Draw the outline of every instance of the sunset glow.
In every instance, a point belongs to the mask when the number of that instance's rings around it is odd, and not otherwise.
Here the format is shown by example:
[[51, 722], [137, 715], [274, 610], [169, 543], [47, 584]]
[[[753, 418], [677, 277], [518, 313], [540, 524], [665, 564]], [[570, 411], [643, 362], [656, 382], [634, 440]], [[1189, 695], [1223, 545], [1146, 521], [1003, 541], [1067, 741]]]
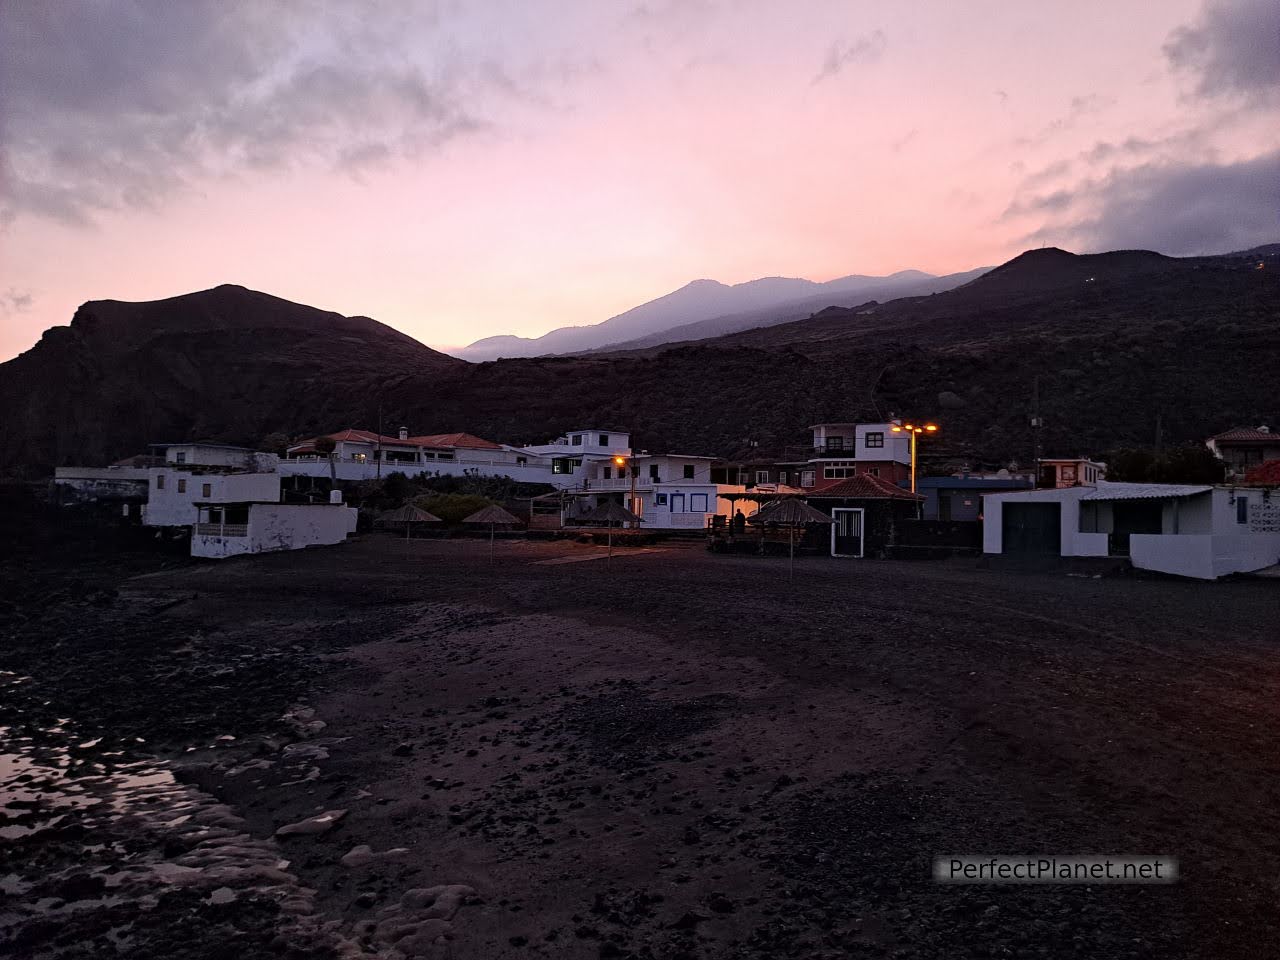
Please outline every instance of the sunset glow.
[[1273, 2], [860, 4], [852, 2], [502, 3], [480, 5], [364, 4], [261, 3], [107, 4], [5, 4], [0, 70], [3, 161], [0, 165], [0, 360], [24, 350], [88, 299], [151, 300], [231, 282], [342, 313], [369, 315], [441, 349], [502, 332], [534, 337], [558, 326], [595, 323], [702, 276], [733, 283], [776, 274], [817, 280], [914, 268], [940, 274], [993, 264], [1042, 243], [1079, 251], [1141, 246], [1172, 254], [1219, 252], [1275, 240], [1280, 156]]

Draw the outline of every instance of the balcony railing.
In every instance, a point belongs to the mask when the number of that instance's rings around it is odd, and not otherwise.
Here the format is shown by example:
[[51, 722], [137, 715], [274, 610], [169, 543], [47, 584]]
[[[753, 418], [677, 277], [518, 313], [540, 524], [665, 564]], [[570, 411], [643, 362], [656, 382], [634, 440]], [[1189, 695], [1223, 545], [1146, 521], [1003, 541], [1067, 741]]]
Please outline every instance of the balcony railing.
[[195, 524], [195, 530], [196, 534], [204, 536], [231, 537], [246, 537], [248, 533], [248, 525], [244, 524], [204, 522]]

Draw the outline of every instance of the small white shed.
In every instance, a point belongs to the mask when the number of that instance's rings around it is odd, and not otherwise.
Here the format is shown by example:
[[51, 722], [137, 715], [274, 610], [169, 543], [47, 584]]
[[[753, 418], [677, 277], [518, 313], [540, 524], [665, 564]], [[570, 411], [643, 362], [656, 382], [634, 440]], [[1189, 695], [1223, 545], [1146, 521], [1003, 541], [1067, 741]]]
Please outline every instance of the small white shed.
[[224, 503], [198, 503], [199, 519], [192, 529], [191, 556], [222, 558], [243, 554], [292, 550], [341, 543], [356, 529], [357, 511], [353, 508], [338, 504]]

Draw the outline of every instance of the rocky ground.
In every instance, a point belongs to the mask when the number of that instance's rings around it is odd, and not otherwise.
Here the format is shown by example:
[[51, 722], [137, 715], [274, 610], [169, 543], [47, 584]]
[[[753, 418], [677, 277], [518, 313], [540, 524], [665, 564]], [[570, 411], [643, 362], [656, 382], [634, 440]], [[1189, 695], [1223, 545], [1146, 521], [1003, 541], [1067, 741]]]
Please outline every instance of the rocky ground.
[[[1280, 651], [1280, 596], [1274, 582], [1195, 583], [1028, 575], [952, 565], [801, 559], [792, 584], [783, 559], [714, 556], [687, 546], [595, 559], [597, 547], [503, 542], [491, 564], [486, 543], [369, 537], [337, 548], [198, 565], [170, 558], [84, 565], [62, 556], [5, 565], [0, 712], [0, 952], [31, 957], [690, 957], [1258, 957], [1280, 947], [1280, 755], [1274, 750]], [[935, 855], [970, 854], [1164, 854], [1180, 859], [1182, 880], [1169, 886], [949, 886], [929, 879]]]

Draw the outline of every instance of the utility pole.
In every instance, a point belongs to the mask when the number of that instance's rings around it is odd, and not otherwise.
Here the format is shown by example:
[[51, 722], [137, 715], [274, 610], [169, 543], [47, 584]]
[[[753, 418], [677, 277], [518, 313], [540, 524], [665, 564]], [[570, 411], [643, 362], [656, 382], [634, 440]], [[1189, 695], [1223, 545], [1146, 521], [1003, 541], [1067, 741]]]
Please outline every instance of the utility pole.
[[1033, 381], [1032, 405], [1030, 422], [1033, 436], [1033, 469], [1038, 473], [1038, 464], [1042, 454], [1041, 445], [1041, 430], [1043, 426], [1043, 421], [1039, 409], [1039, 376], [1034, 376]]

